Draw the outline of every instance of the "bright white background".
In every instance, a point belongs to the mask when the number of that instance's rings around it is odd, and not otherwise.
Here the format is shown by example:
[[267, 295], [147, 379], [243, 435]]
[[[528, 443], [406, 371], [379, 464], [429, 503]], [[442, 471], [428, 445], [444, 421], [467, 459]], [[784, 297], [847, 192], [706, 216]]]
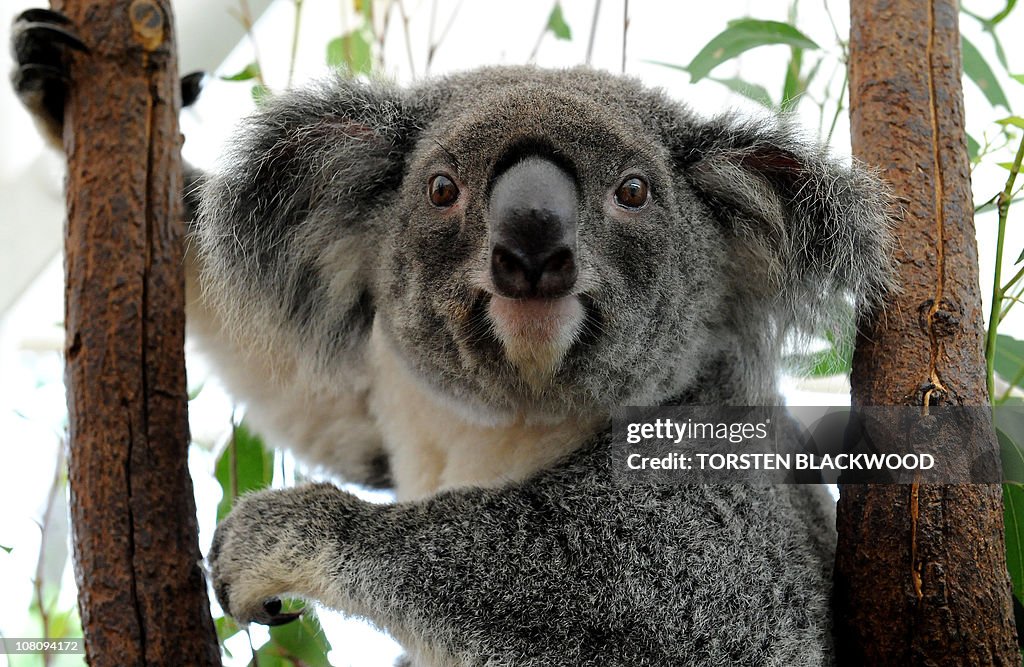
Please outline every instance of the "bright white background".
[[[53, 478], [65, 422], [61, 359], [62, 279], [59, 252], [63, 211], [61, 157], [41, 142], [30, 120], [6, 86], [0, 86], [0, 294], [0, 543], [14, 550], [0, 553], [0, 633], [6, 636], [33, 636], [39, 631], [27, 624], [40, 542], [39, 526]], [[702, 112], [711, 113], [735, 106], [759, 114], [763, 111], [712, 81], [690, 86], [687, 75], [648, 63], [652, 60], [684, 64], [731, 19], [744, 15], [785, 21], [789, 2], [728, 0], [702, 3], [634, 0], [631, 4], [626, 71], [651, 85], [661, 86]], [[458, 7], [450, 31], [437, 53], [430, 71], [439, 74], [494, 63], [520, 64], [529, 59], [552, 6], [550, 0], [507, 1], [439, 0], [434, 34], [440, 33]], [[189, 356], [190, 387], [204, 387], [191, 409], [192, 430], [195, 442], [190, 460], [199, 508], [202, 549], [209, 547], [219, 489], [211, 475], [217, 449], [223, 445], [233, 405], [208, 376], [198, 355]], [[182, 72], [199, 68], [231, 75], [253, 59], [252, 46], [226, 12], [235, 2], [174, 2], [182, 32]], [[198, 167], [213, 168], [235, 122], [252, 108], [248, 83], [230, 83], [211, 79], [197, 105], [182, 115], [186, 158]], [[326, 75], [325, 43], [357, 24], [346, 0], [305, 0], [294, 84]], [[294, 17], [292, 2], [276, 0], [257, 23], [256, 42], [268, 85], [278, 90], [285, 86]], [[390, 665], [398, 650], [391, 641], [326, 613], [322, 617], [335, 649], [330, 656], [334, 665]], [[388, 74], [404, 82], [423, 75], [432, 0], [407, 0], [414, 68], [410, 68], [399, 17], [392, 18], [387, 54]], [[564, 12], [574, 38], [566, 43], [546, 35], [537, 52], [538, 65], [567, 66], [583, 63], [595, 0], [563, 0]], [[714, 74], [727, 77], [738, 71], [778, 97], [789, 49], [769, 46], [752, 52]], [[604, 0], [595, 40], [593, 66], [619, 72], [621, 68], [623, 0]], [[60, 610], [74, 607], [73, 578], [65, 557], [67, 552], [64, 498], [58, 498], [50, 520], [53, 538], [47, 545], [47, 579], [63, 578]], [[833, 31], [821, 0], [802, 0], [797, 25], [825, 49], [837, 52]], [[965, 84], [968, 131], [977, 139], [994, 134], [993, 121], [1008, 114], [991, 108], [971, 82]], [[785, 384], [792, 403], [842, 403], [845, 383], [840, 379], [825, 383]], [[1024, 10], [1019, 10], [1000, 27], [1012, 73], [1024, 73]], [[995, 215], [987, 213], [978, 219], [982, 281], [992, 273]], [[975, 200], [983, 202], [1002, 187], [1006, 172], [992, 165], [975, 171]], [[1019, 209], [1011, 217], [1006, 257], [1011, 264], [1024, 244]], [[963, 30], [998, 69], [990, 43], [973, 21], [963, 20]], [[4, 0], [0, 14], [0, 42], [8, 39], [7, 19], [31, 3]], [[832, 141], [836, 153], [849, 154], [848, 124], [843, 113]], [[848, 6], [839, 0], [828, 3], [840, 33], [846, 38]], [[999, 0], [968, 0], [968, 9], [988, 17], [1004, 6]], [[1024, 111], [1024, 87], [1011, 82], [1003, 85], [1014, 109]], [[799, 111], [812, 134], [819, 125], [818, 107], [805, 103]], [[1019, 312], [1008, 324], [1010, 331], [1020, 330], [1023, 314]], [[248, 656], [242, 639], [231, 645], [237, 656]], [[0, 70], [10, 69], [9, 55], [1, 54]]]

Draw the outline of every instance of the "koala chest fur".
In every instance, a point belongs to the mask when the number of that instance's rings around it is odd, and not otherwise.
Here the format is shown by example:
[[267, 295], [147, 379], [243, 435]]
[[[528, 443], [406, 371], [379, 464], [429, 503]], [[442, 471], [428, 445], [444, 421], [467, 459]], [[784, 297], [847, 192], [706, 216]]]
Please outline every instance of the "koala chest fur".
[[520, 480], [562, 458], [588, 440], [604, 422], [595, 418], [571, 417], [552, 423], [528, 423], [523, 416], [513, 418], [506, 423], [486, 424], [454, 409], [414, 377], [389, 345], [380, 327], [375, 326], [370, 340], [371, 386], [368, 407], [381, 434], [388, 454], [391, 475], [398, 498], [404, 500], [422, 498], [446, 489], [475, 486], [493, 487]]

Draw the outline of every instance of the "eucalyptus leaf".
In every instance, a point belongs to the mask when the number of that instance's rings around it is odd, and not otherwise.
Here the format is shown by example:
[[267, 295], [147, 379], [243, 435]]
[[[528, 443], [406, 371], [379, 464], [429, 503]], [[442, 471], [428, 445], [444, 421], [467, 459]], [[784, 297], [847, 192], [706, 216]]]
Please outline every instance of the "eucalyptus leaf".
[[1024, 129], [1024, 118], [1017, 116], [1011, 116], [1006, 118], [997, 120], [996, 123], [1005, 126], [1014, 126], [1019, 128]]
[[282, 655], [308, 667], [332, 667], [326, 657], [332, 648], [315, 615], [311, 611], [307, 611], [297, 620], [287, 624], [270, 628], [271, 643], [282, 649]]
[[815, 42], [791, 25], [780, 22], [744, 18], [729, 22], [726, 29], [707, 43], [685, 69], [691, 74], [691, 81], [696, 82], [708, 76], [712, 70], [723, 62], [734, 58], [750, 49], [762, 46], [779, 44], [801, 49], [815, 50], [819, 48]]
[[239, 495], [268, 487], [272, 483], [274, 454], [265, 447], [260, 437], [251, 432], [243, 423], [234, 428], [232, 441], [218, 459], [215, 468], [215, 476], [222, 489], [222, 498], [217, 508], [217, 522], [221, 520], [230, 512], [236, 493]]
[[843, 374], [848, 374], [852, 367], [852, 349], [846, 349], [837, 346], [818, 354], [813, 365], [810, 370], [810, 375], [814, 377], [826, 377]]
[[786, 68], [781, 106], [785, 109], [792, 108], [793, 103], [803, 91], [802, 82], [800, 76], [803, 58], [803, 49], [793, 47], [791, 50], [791, 55], [790, 60]]
[[1012, 74], [1009, 76], [1018, 82], [1024, 84], [1024, 74]]
[[14, 547], [9, 547], [2, 545], [0, 545], [0, 550], [2, 550], [8, 554], [12, 552], [13, 548]]
[[326, 58], [328, 66], [336, 68], [344, 68], [353, 76], [362, 74], [367, 76], [372, 70], [372, 54], [371, 43], [364, 30], [354, 30], [329, 41], [327, 45], [327, 54]]
[[1016, 483], [1003, 484], [1005, 538], [1007, 566], [1012, 579], [1014, 595], [1019, 600], [1024, 600], [1024, 486]]
[[1002, 44], [994, 30], [990, 30], [989, 33], [991, 35], [997, 59], [1005, 70], [1009, 69], [1008, 61]]
[[251, 94], [254, 101], [257, 106], [261, 106], [272, 95], [271, 90], [267, 86], [260, 84], [254, 84], [251, 90]]
[[564, 40], [571, 40], [572, 36], [570, 27], [565, 20], [562, 9], [561, 3], [556, 3], [553, 8], [549, 16], [547, 26], [547, 30], [551, 32], [557, 39]]
[[187, 399], [190, 402], [196, 399], [201, 393], [206, 383], [200, 383], [192, 388], [188, 390]]
[[214, 620], [217, 637], [222, 642], [238, 633], [241, 630], [234, 619], [226, 616], [222, 616]]
[[[775, 108], [775, 104], [766, 88], [760, 85], [736, 77], [728, 78], [720, 78], [708, 76], [708, 79], [725, 86], [737, 93], [771, 109]], [[679, 71], [689, 73], [687, 66], [657, 61], [647, 60], [643, 62]]]
[[[975, 214], [997, 210], [998, 206], [995, 197], [975, 209]], [[1011, 204], [1022, 201], [1023, 197], [1016, 197], [1011, 200]], [[1024, 250], [1021, 255], [1013, 264], [1018, 264], [1024, 257]]]
[[1000, 447], [1004, 481], [1024, 484], [1024, 407], [1019, 403], [1000, 403], [993, 408], [993, 419]]
[[706, 77], [710, 80], [728, 87], [729, 89], [770, 109], [774, 107], [774, 103], [771, 98], [770, 93], [763, 86], [743, 80], [739, 78], [726, 78]]
[[260, 78], [260, 66], [254, 61], [245, 66], [242, 70], [232, 75], [226, 76], [222, 76], [221, 79], [227, 81], [244, 81]]
[[[1007, 383], [1013, 383], [1024, 371], [1024, 342], [1004, 334], [996, 334], [996, 347], [993, 362], [995, 372]], [[1021, 386], [1020, 380], [1016, 386]]]
[[1000, 85], [988, 64], [975, 46], [965, 37], [961, 36], [963, 67], [964, 74], [977, 85], [992, 106], [1000, 106], [1009, 110], [1009, 103]]
[[967, 147], [969, 158], [971, 162], [978, 162], [980, 150], [980, 145], [970, 134], [966, 134]]
[[287, 659], [282, 650], [272, 641], [268, 641], [256, 650], [252, 660], [249, 664], [249, 667], [301, 667], [294, 662]]

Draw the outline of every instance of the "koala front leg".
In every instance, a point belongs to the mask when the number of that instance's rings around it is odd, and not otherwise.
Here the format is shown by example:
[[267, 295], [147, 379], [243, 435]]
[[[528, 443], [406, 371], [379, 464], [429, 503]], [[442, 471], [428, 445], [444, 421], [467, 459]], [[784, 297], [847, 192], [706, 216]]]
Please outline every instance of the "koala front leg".
[[535, 667], [629, 666], [730, 664], [817, 666], [830, 664], [832, 653], [828, 605], [833, 539], [819, 497], [805, 486], [673, 485], [644, 486], [612, 479], [607, 450], [586, 445], [562, 463], [523, 482], [498, 489], [466, 489], [443, 493], [422, 501], [387, 505], [369, 504], [326, 484], [246, 496], [219, 529], [210, 557], [215, 589], [224, 608], [241, 621], [287, 622], [272, 599], [291, 593], [370, 620], [391, 633], [405, 648], [416, 667], [460, 665]]
[[383, 505], [368, 504], [330, 485], [323, 484], [263, 492], [243, 498], [219, 528], [209, 557], [215, 591], [224, 609], [241, 622], [282, 623], [292, 618], [281, 614], [276, 599], [290, 595], [316, 600], [334, 609], [365, 617], [388, 631], [407, 649], [415, 665], [496, 665], [593, 664], [580, 657], [589, 650], [578, 642], [588, 632], [579, 626], [606, 627], [602, 601], [624, 575], [614, 563], [616, 548], [600, 525], [586, 525], [570, 516], [581, 512], [559, 501], [564, 488], [530, 483], [497, 490], [473, 489], [446, 493], [421, 502]]
[[338, 541], [338, 529], [349, 522], [358, 523], [361, 501], [329, 484], [317, 484], [251, 494], [240, 499], [230, 514], [219, 525], [208, 557], [215, 593], [222, 608], [240, 622], [276, 625], [295, 619], [294, 615], [280, 613], [279, 598], [287, 596], [322, 599], [330, 576], [329, 563], [346, 559], [345, 544]]

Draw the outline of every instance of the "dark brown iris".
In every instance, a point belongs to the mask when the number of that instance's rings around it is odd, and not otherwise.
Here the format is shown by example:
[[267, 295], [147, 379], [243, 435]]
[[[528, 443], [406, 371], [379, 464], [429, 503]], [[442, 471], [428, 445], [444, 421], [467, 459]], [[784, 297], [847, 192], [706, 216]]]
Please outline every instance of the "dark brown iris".
[[615, 196], [616, 203], [621, 206], [630, 209], [638, 209], [643, 207], [647, 202], [649, 198], [649, 185], [642, 179], [633, 175], [622, 182], [616, 191]]
[[452, 179], [442, 174], [438, 174], [431, 179], [428, 188], [428, 193], [430, 201], [435, 207], [442, 208], [446, 208], [452, 206], [458, 199], [460, 191]]

